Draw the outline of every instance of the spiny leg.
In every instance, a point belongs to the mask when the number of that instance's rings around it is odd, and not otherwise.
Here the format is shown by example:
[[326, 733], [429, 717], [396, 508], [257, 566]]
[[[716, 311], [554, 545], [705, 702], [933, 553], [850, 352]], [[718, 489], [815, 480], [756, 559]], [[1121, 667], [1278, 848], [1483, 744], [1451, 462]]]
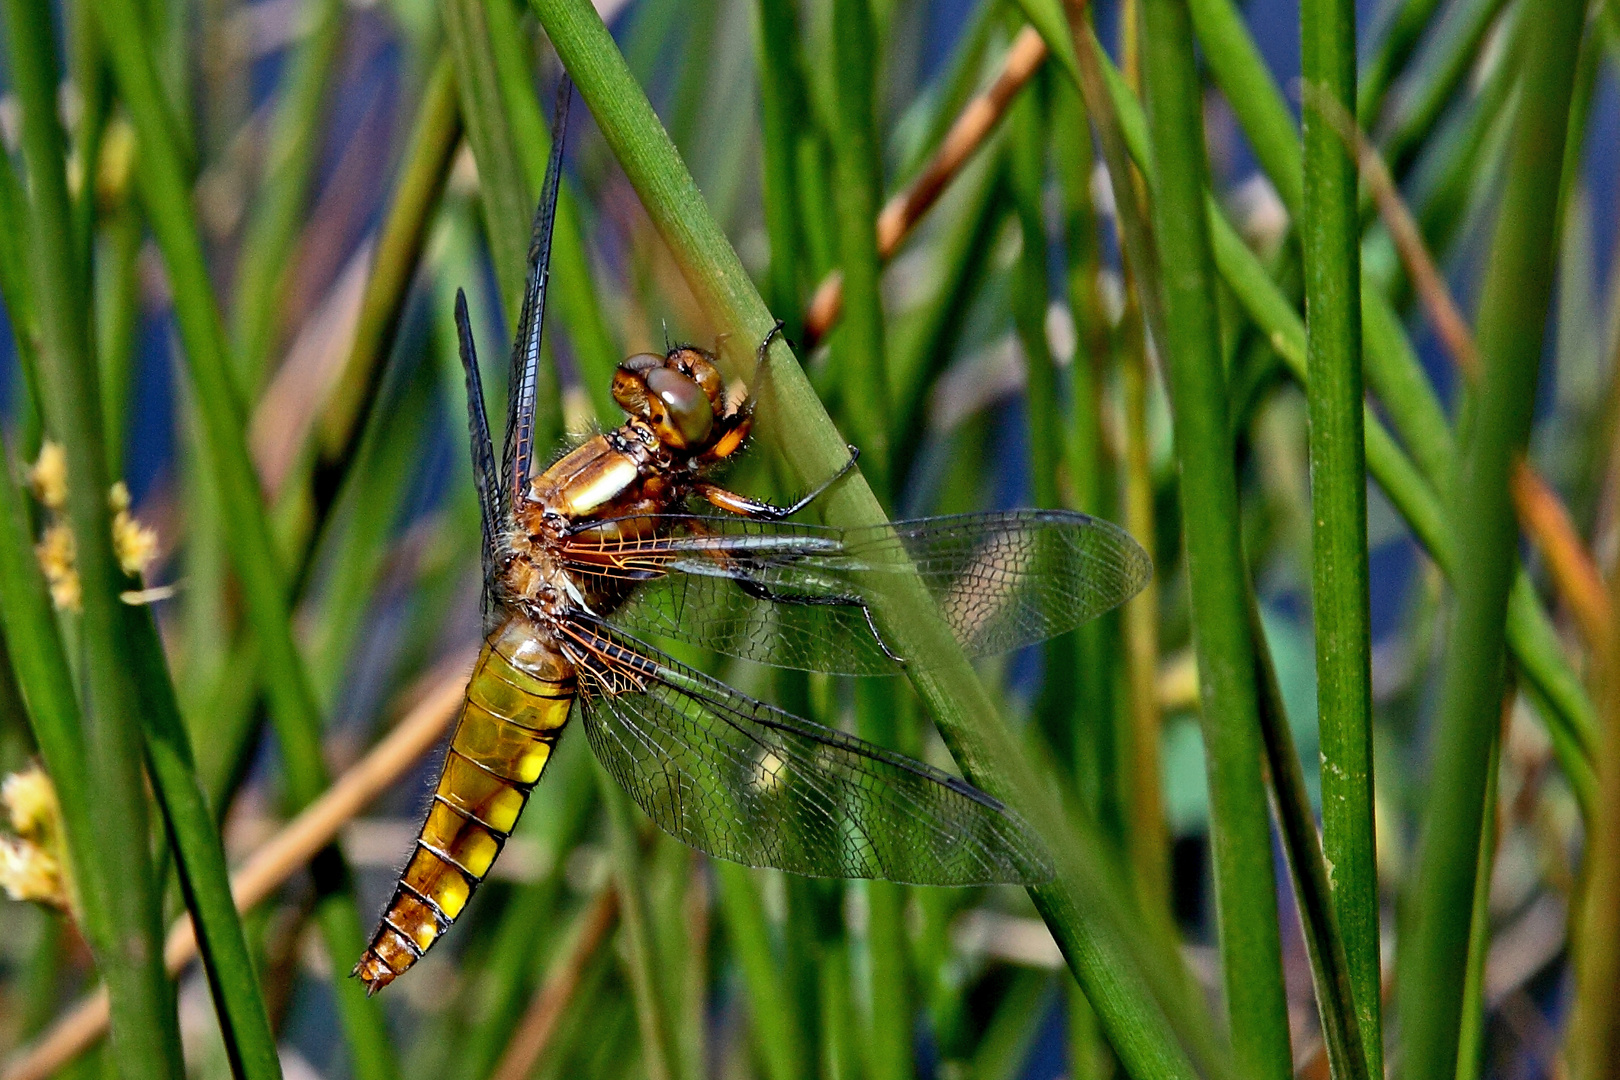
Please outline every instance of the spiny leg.
[[840, 469], [805, 495], [788, 506], [780, 506], [734, 492], [711, 482], [701, 481], [694, 485], [694, 492], [719, 509], [756, 520], [779, 521], [794, 515], [812, 503], [854, 468], [859, 458], [859, 449], [849, 444], [850, 457]]

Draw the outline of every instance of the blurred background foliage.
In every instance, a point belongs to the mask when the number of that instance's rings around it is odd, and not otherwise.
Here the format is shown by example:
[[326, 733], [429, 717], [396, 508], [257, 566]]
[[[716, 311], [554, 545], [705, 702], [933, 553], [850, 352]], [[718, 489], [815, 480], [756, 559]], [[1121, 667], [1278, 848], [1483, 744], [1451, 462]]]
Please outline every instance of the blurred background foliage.
[[[1619, 974], [1620, 803], [1615, 710], [1599, 679], [1614, 622], [1602, 577], [1615, 563], [1620, 340], [1620, 3], [1541, 0], [1303, 0], [1098, 0], [598, 0], [597, 8], [702, 194], [888, 513], [898, 517], [1033, 505], [1078, 508], [1125, 524], [1155, 557], [1156, 585], [1131, 605], [1062, 640], [981, 667], [998, 709], [1145, 928], [1173, 921], [1185, 970], [1165, 951], [1152, 995], [1199, 1073], [1413, 1075], [1614, 1076]], [[1076, 927], [1014, 889], [944, 890], [798, 879], [709, 862], [635, 818], [616, 832], [578, 735], [566, 744], [494, 873], [446, 941], [379, 1000], [343, 979], [416, 831], [441, 733], [478, 640], [478, 513], [467, 459], [451, 297], [466, 287], [491, 389], [497, 389], [549, 138], [545, 112], [572, 4], [510, 0], [7, 0], [0, 175], [0, 410], [7, 469], [0, 491], [0, 766], [10, 818], [0, 865], [18, 901], [0, 908], [0, 1050], [7, 1076], [530, 1077], [1101, 1078], [1137, 1061], [1133, 1031], [1166, 1021], [1086, 1000], [1054, 939]], [[675, 341], [737, 344], [613, 145], [647, 135], [606, 114], [577, 70], [586, 102], [570, 134], [540, 428], [548, 445], [618, 421], [606, 384], [617, 358]], [[1470, 775], [1472, 830], [1448, 835], [1434, 746], [1445, 728], [1450, 576], [1489, 561], [1465, 528], [1470, 454], [1514, 443], [1457, 372], [1507, 353], [1479, 298], [1522, 296], [1538, 333], [1534, 265], [1514, 279], [1492, 240], [1536, 188], [1548, 193], [1546, 340], [1518, 333], [1536, 391], [1530, 476], [1514, 479], [1525, 574], [1507, 603], [1508, 687]], [[1364, 489], [1370, 624], [1342, 657], [1370, 672], [1370, 714], [1350, 719], [1373, 748], [1361, 845], [1287, 827], [1322, 817], [1324, 739], [1318, 727], [1312, 516]], [[1229, 450], [1212, 459], [1236, 491], [1234, 595], [1257, 600], [1258, 718], [1200, 716], [1200, 681], [1186, 556], [1209, 521], [1178, 489], [1180, 423], [1197, 409]], [[1303, 293], [1323, 265], [1361, 288], [1339, 325], [1360, 325], [1369, 397], [1367, 461], [1312, 494]], [[750, 692], [949, 767], [952, 759], [909, 687], [757, 669], [683, 653]], [[1369, 141], [1360, 193], [1303, 186], [1300, 139], [1303, 28], [1359, 58], [1354, 112]], [[1200, 257], [1210, 288], [1217, 395], [1171, 405], [1169, 358], [1188, 311], [1167, 286]], [[742, 490], [780, 496], [802, 488], [788, 409], [732, 477]], [[1142, 82], [1179, 64], [1196, 76], [1204, 145], [1177, 145], [1169, 91]], [[1261, 904], [1244, 914], [1223, 901], [1214, 851], [1247, 852]], [[1407, 962], [1397, 931], [1439, 919], [1464, 942]], [[172, 985], [158, 965], [162, 927], [196, 913], [208, 965], [171, 939]], [[1165, 220], [1179, 178], [1204, 177], [1214, 217]], [[1336, 917], [1311, 875], [1376, 907], [1370, 935]], [[1437, 1021], [1411, 996], [1379, 1015], [1400, 965], [1402, 984], [1459, 1001]], [[1521, 134], [1567, 114], [1568, 138], [1516, 156]], [[1224, 1006], [1244, 987], [1275, 990], [1276, 1015]], [[1245, 836], [1234, 808], [1269, 804], [1279, 828]], [[1430, 887], [1445, 859], [1473, 870], [1463, 893]], [[1351, 161], [1348, 111], [1321, 107], [1338, 149]], [[1336, 199], [1350, 230], [1335, 254], [1322, 207]], [[1207, 239], [1190, 265], [1177, 260], [1181, 230]], [[1108, 176], [1135, 157], [1128, 207]], [[1193, 41], [1140, 31], [1189, 19]], [[1341, 850], [1377, 871], [1335, 876]], [[1424, 1040], [1405, 1057], [1398, 1015]]]

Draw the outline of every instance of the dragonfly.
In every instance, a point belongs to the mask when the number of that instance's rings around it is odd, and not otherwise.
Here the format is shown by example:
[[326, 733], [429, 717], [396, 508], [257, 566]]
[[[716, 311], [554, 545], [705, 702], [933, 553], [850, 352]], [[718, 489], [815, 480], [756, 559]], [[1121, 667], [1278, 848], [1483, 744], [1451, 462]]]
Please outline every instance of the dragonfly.
[[[497, 469], [464, 293], [457, 292], [455, 317], [466, 380], [473, 473], [481, 508], [484, 640], [423, 824], [369, 945], [353, 971], [373, 994], [405, 972], [451, 927], [498, 856], [574, 713], [603, 767], [659, 827], [712, 857], [811, 876], [882, 879], [928, 885], [1040, 884], [1055, 874], [1041, 839], [1013, 810], [958, 777], [757, 700], [671, 657], [642, 639], [658, 635], [767, 665], [849, 675], [891, 674], [903, 664], [873, 620], [872, 583], [899, 573], [920, 578], [968, 655], [1004, 652], [1063, 633], [1120, 604], [1141, 589], [1152, 572], [1147, 554], [1118, 526], [1076, 512], [1027, 510], [926, 518], [863, 528], [834, 528], [789, 520], [855, 467], [855, 450], [841, 472], [785, 507], [728, 490], [712, 477], [744, 447], [754, 419], [749, 396], [726, 384], [713, 354], [689, 345], [629, 357], [614, 371], [612, 392], [627, 418], [620, 427], [586, 438], [535, 476], [534, 425], [551, 244], [571, 89], [566, 76], [558, 92], [549, 164], [531, 236], [526, 289], [513, 345], [504, 449]], [[761, 363], [780, 325], [758, 346]]]

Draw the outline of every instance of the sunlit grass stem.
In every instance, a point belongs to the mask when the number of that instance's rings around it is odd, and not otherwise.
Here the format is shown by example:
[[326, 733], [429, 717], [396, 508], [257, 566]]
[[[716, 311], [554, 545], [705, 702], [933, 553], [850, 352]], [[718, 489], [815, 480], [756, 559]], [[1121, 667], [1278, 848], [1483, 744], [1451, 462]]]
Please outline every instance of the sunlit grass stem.
[[1464, 448], [1452, 499], [1457, 545], [1469, 554], [1456, 573], [1457, 610], [1444, 670], [1418, 870], [1408, 898], [1398, 990], [1405, 1059], [1412, 1075], [1451, 1076], [1455, 1069], [1469, 923], [1456, 914], [1471, 909], [1489, 752], [1503, 690], [1504, 627], [1516, 558], [1517, 529], [1508, 487], [1509, 472], [1525, 448], [1530, 426], [1554, 263], [1554, 230], [1566, 124], [1583, 12], [1580, 5], [1532, 1], [1527, 11], [1522, 106], [1511, 144], [1507, 177], [1480, 305], [1479, 344], [1484, 366], [1468, 443]]
[[1240, 533], [1235, 464], [1215, 305], [1215, 267], [1203, 211], [1207, 171], [1202, 114], [1186, 0], [1143, 0], [1144, 74], [1156, 175], [1150, 181], [1166, 330], [1163, 346], [1174, 405], [1173, 418], [1183, 514], [1183, 538], [1199, 662], [1201, 711], [1211, 803], [1211, 839], [1223, 981], [1237, 1069], [1245, 1076], [1286, 1078], [1292, 1073], [1268, 813], [1260, 769], [1262, 751], [1254, 649], [1247, 614], [1247, 580]]

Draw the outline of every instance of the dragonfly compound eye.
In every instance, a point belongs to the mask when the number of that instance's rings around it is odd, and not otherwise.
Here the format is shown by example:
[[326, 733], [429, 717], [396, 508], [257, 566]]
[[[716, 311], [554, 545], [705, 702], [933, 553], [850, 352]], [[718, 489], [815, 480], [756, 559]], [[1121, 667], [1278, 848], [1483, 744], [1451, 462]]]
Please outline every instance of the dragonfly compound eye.
[[709, 436], [713, 427], [714, 413], [708, 392], [694, 380], [670, 368], [658, 368], [648, 373], [645, 384], [650, 395], [648, 419], [657, 427], [661, 438], [673, 446], [682, 447], [701, 445]]

